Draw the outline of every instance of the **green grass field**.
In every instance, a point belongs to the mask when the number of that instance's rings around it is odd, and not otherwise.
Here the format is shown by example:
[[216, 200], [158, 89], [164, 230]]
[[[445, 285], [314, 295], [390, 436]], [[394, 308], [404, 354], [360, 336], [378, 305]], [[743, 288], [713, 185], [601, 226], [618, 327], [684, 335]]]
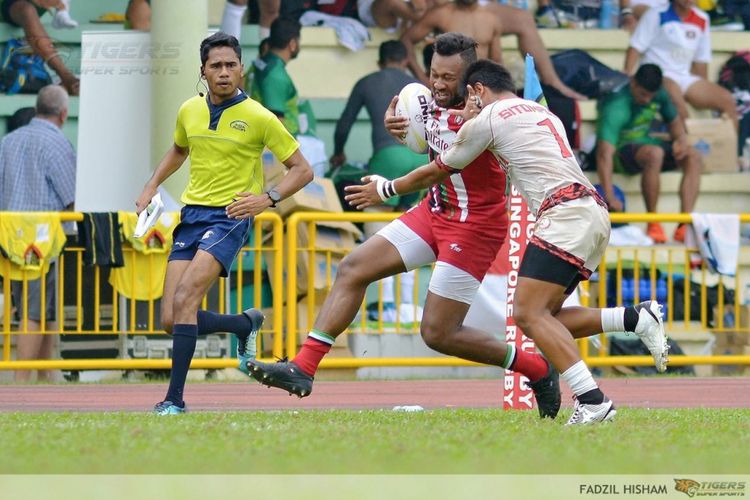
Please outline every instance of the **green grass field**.
[[402, 413], [387, 411], [327, 411], [194, 413], [173, 418], [136, 413], [11, 413], [0, 416], [0, 472], [5, 473], [136, 473], [233, 474], [237, 473], [358, 474], [664, 474], [745, 474], [750, 460], [750, 410], [699, 409], [655, 410], [622, 408], [613, 423], [580, 428], [563, 427], [570, 410], [563, 412], [558, 421], [540, 421], [533, 412], [506, 412], [494, 409], [465, 409]]

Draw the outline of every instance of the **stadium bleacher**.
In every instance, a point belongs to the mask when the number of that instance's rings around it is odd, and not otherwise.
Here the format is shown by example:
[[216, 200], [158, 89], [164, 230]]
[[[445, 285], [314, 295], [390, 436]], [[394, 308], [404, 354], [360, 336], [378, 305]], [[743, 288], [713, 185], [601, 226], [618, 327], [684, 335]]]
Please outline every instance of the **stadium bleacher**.
[[[377, 29], [371, 29], [371, 39], [363, 51], [353, 52], [338, 44], [334, 31], [328, 28], [303, 28], [302, 53], [288, 67], [301, 97], [310, 99], [317, 119], [317, 130], [329, 153], [333, 152], [333, 132], [350, 91], [356, 81], [366, 74], [376, 70], [378, 44], [394, 36]], [[573, 47], [582, 49], [612, 68], [621, 69], [629, 35], [623, 30], [581, 30], [543, 29], [539, 32], [551, 53]], [[121, 30], [122, 24], [104, 24], [92, 22], [107, 12], [123, 12], [123, 2], [119, 0], [103, 0], [96, 2], [72, 2], [72, 15], [81, 23], [79, 28], [71, 30], [55, 30], [47, 26], [49, 32], [74, 70], [80, 67], [81, 53], [81, 32], [87, 30]], [[739, 174], [704, 175], [697, 211], [743, 211], [750, 203], [750, 176]], [[721, 65], [738, 49], [750, 47], [750, 32], [712, 32], [713, 59], [709, 69], [709, 77], [715, 78]], [[348, 160], [366, 162], [371, 155], [369, 118], [363, 109], [351, 131], [346, 150]], [[664, 212], [678, 212], [679, 173], [664, 173], [659, 209]], [[0, 95], [0, 135], [5, 134], [7, 118], [21, 107], [34, 105], [35, 95]], [[504, 62], [516, 76], [521, 77], [523, 64], [514, 35], [502, 38]], [[616, 177], [615, 182], [625, 190], [630, 211], [638, 212], [643, 209], [638, 178]], [[256, 25], [244, 25], [242, 36], [244, 61], [247, 67], [256, 56], [259, 37]], [[593, 132], [596, 115], [596, 101], [580, 102], [583, 138]], [[70, 105], [70, 117], [64, 128], [65, 135], [77, 145], [78, 98], [72, 97]], [[209, 24], [214, 26], [220, 21], [223, 0], [209, 0]], [[0, 22], [0, 43], [23, 34], [22, 30]], [[41, 18], [46, 26], [50, 20], [48, 15]], [[704, 113], [695, 112], [696, 116], [708, 116]], [[591, 180], [596, 180], [595, 174], [591, 172]]]

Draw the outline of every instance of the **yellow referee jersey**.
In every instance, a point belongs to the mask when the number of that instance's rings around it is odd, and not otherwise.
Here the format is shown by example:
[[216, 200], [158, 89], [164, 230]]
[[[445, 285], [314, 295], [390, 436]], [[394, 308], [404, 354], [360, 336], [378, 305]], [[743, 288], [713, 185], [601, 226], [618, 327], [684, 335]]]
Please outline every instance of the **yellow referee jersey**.
[[217, 207], [229, 205], [238, 192], [262, 193], [264, 184], [261, 154], [266, 147], [282, 162], [288, 159], [300, 146], [275, 115], [244, 93], [240, 94], [216, 107], [205, 97], [196, 96], [186, 101], [179, 109], [173, 142], [179, 147], [189, 147], [190, 167], [189, 183], [180, 200], [185, 204]]

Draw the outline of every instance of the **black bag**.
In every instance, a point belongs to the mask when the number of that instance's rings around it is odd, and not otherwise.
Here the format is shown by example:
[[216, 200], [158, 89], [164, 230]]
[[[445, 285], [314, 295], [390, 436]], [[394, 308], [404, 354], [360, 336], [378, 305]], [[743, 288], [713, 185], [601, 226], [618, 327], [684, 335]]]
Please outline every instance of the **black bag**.
[[562, 94], [556, 88], [542, 84], [542, 90], [546, 99], [550, 111], [558, 117], [564, 125], [566, 132], [566, 136], [571, 147], [575, 150], [580, 149], [580, 140], [581, 118], [579, 106], [577, 101]]
[[[685, 287], [684, 280], [680, 279], [673, 282], [673, 317], [676, 320], [682, 320], [685, 315], [684, 307], [685, 297]], [[690, 321], [699, 321], [701, 318], [701, 285], [691, 281], [689, 285], [690, 301]], [[715, 326], [714, 309], [718, 304], [719, 285], [712, 287], [706, 287], [706, 298], [707, 322], [709, 326]], [[733, 304], [735, 299], [734, 291], [724, 286], [724, 304]]]
[[572, 49], [559, 52], [550, 57], [554, 67], [562, 82], [574, 90], [591, 98], [598, 98], [604, 94], [618, 90], [628, 83], [629, 79], [626, 74], [610, 68], [593, 57], [585, 51], [578, 49]]
[[[643, 355], [652, 356], [641, 340], [636, 338], [630, 339], [617, 338], [613, 337], [609, 341], [610, 348], [609, 353], [614, 356], [631, 355]], [[674, 366], [668, 365], [665, 373], [670, 374], [680, 374], [695, 375], [694, 367], [690, 366]], [[659, 373], [654, 366], [634, 366], [628, 368], [639, 374], [648, 375]], [[674, 339], [670, 339], [668, 342], [670, 346], [669, 353], [672, 355], [680, 355], [685, 353]]]

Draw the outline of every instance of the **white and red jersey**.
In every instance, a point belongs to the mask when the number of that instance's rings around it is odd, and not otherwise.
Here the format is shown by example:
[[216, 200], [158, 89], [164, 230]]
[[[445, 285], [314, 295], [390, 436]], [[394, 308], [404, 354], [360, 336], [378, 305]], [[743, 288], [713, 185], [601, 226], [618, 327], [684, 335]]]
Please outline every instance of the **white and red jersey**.
[[563, 188], [577, 184], [594, 191], [593, 186], [583, 173], [568, 143], [562, 121], [545, 107], [533, 101], [509, 96], [485, 106], [477, 117], [465, 123], [457, 135], [452, 147], [441, 153], [436, 160], [439, 166], [450, 171], [463, 172], [489, 152], [497, 159], [514, 185], [526, 200], [532, 213], [537, 214], [542, 203]]
[[[429, 204], [433, 213], [453, 222], [480, 224], [488, 222], [494, 225], [501, 221], [503, 225], [507, 225], [506, 175], [495, 157], [489, 152], [483, 152], [467, 165], [460, 172], [456, 172], [443, 182], [430, 188], [426, 200]], [[436, 108], [431, 119], [426, 123], [426, 136], [431, 149], [430, 153], [433, 158], [451, 147], [465, 122], [459, 117], [448, 114], [446, 108]]]
[[658, 65], [664, 73], [689, 74], [692, 62], [710, 63], [711, 59], [710, 24], [708, 14], [693, 6], [688, 15], [682, 20], [671, 4], [666, 9], [649, 9], [643, 14], [630, 40], [630, 46], [643, 55], [641, 64], [650, 63]]

